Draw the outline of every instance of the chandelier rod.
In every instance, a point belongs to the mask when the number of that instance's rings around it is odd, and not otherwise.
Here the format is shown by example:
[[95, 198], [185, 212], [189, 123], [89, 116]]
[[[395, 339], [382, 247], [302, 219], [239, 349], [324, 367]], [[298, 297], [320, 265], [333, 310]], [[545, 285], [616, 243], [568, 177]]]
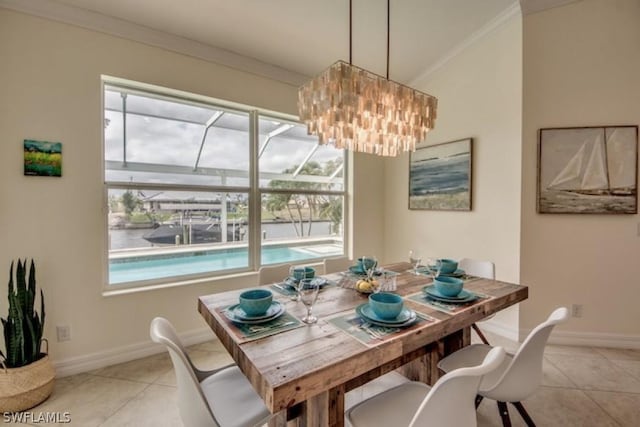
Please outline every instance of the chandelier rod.
[[349, 64], [352, 65], [352, 14], [352, 0], [349, 0]]
[[[389, 80], [389, 74], [390, 52], [390, 0], [387, 0], [387, 34], [386, 57], [386, 79]], [[352, 55], [353, 48], [352, 25], [352, 0], [349, 0], [349, 64], [353, 66]]]
[[386, 70], [386, 79], [389, 80], [389, 69], [390, 47], [390, 0], [387, 0], [387, 43]]

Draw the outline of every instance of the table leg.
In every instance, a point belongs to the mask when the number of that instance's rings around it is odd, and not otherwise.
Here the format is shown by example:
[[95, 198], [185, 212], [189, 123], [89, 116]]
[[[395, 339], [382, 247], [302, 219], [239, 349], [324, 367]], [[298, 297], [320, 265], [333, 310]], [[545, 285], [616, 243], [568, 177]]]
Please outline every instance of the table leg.
[[287, 411], [285, 410], [281, 411], [274, 415], [274, 417], [270, 419], [268, 423], [268, 427], [298, 427], [298, 419], [294, 419], [287, 421]]
[[399, 372], [411, 380], [423, 382], [432, 386], [440, 378], [441, 374], [437, 366], [441, 359], [459, 349], [470, 344], [470, 328], [466, 327], [449, 335], [434, 343], [428, 345], [426, 354], [410, 362], [399, 368]]
[[322, 427], [326, 426], [337, 427], [344, 427], [344, 386], [340, 386], [319, 394], [308, 399], [303, 406], [302, 414], [299, 420], [299, 427]]

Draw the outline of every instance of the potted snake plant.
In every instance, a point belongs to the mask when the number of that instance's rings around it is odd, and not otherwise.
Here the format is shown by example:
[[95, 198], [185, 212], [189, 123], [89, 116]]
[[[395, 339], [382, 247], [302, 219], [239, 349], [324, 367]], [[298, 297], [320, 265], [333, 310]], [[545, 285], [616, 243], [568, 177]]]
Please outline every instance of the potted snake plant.
[[53, 389], [55, 377], [55, 372], [47, 353], [42, 350], [43, 337], [45, 314], [44, 294], [40, 289], [40, 312], [36, 311], [36, 274], [33, 259], [27, 276], [27, 259], [23, 261], [18, 260], [14, 275], [14, 262], [11, 263], [8, 286], [8, 312], [6, 318], [0, 318], [3, 327], [5, 352], [0, 351], [0, 412], [16, 412], [34, 407], [49, 397]]

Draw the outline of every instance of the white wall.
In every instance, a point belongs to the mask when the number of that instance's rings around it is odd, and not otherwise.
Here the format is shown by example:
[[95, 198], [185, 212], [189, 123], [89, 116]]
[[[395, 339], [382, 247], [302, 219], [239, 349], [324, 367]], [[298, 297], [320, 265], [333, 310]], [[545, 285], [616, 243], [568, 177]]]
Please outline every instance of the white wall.
[[[406, 259], [410, 248], [420, 248], [423, 254], [442, 257], [487, 259], [495, 261], [497, 278], [513, 282], [519, 282], [520, 210], [521, 106], [521, 18], [518, 14], [456, 56], [424, 81], [417, 82], [414, 86], [438, 97], [438, 116], [435, 128], [427, 137], [427, 144], [434, 144], [471, 137], [473, 141], [473, 210], [468, 212], [408, 210], [408, 155], [386, 163], [385, 212], [385, 256], [389, 259]], [[510, 314], [503, 315], [502, 320], [512, 332], [517, 326], [517, 311], [511, 310]]]
[[540, 128], [553, 127], [639, 124], [640, 118], [640, 2], [636, 0], [585, 0], [527, 16], [523, 23], [524, 61], [522, 231], [521, 280], [530, 286], [531, 303], [522, 305], [521, 314], [522, 328], [529, 329], [546, 317], [553, 308], [561, 305], [584, 304], [583, 318], [574, 318], [559, 331], [566, 342], [633, 346], [640, 347], [640, 286], [638, 215], [557, 215], [536, 213], [537, 132]]
[[[114, 362], [123, 351], [147, 351], [149, 321], [156, 315], [167, 316], [181, 332], [206, 331], [206, 326], [196, 310], [197, 296], [253, 284], [256, 279], [254, 275], [238, 278], [110, 297], [101, 294], [105, 241], [101, 147], [102, 132], [100, 75], [105, 74], [288, 113], [296, 114], [296, 88], [279, 82], [149, 46], [55, 22], [0, 9], [0, 145], [3, 154], [0, 158], [0, 232], [0, 277], [7, 277], [10, 260], [20, 257], [32, 257], [36, 260], [38, 283], [44, 289], [47, 308], [46, 336], [50, 339], [52, 357], [60, 366]], [[23, 138], [63, 142], [63, 178], [25, 177], [22, 170], [22, 144]], [[356, 192], [356, 200], [361, 210], [353, 211], [356, 235], [365, 227], [381, 228], [382, 213], [367, 208], [382, 196], [375, 192]], [[358, 156], [354, 162], [362, 177], [370, 182], [368, 170], [377, 170], [376, 159]], [[357, 254], [365, 248], [381, 247], [382, 235], [369, 234], [353, 246]], [[55, 343], [55, 325], [71, 325], [72, 341]], [[0, 315], [6, 316], [6, 298], [0, 295]], [[358, 216], [367, 214], [363, 221], [358, 221]], [[358, 188], [358, 178], [351, 187]]]

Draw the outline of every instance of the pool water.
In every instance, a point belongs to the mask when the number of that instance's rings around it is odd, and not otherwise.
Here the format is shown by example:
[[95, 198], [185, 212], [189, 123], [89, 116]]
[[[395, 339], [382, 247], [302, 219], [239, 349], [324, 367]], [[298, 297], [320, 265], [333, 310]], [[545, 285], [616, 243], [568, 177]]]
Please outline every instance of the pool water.
[[[248, 268], [248, 248], [244, 248], [227, 249], [195, 253], [184, 256], [146, 257], [139, 259], [109, 260], [109, 284], [115, 284], [195, 274], [234, 269]], [[262, 247], [261, 265], [300, 261], [320, 257], [318, 252], [314, 251], [314, 247]], [[330, 245], [336, 249], [322, 250], [321, 257], [342, 255], [342, 246]]]

